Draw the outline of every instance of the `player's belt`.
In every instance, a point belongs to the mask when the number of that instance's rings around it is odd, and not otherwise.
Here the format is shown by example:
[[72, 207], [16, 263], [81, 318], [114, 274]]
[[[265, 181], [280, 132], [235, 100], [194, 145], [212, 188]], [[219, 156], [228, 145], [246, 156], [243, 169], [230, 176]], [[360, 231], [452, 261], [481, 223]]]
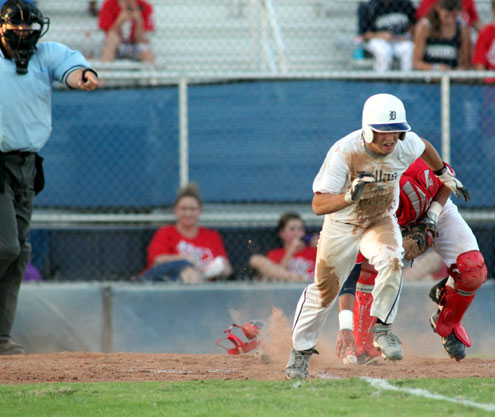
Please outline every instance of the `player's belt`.
[[[36, 172], [34, 188], [36, 194], [43, 189], [44, 185], [44, 177], [41, 162], [42, 164], [42, 158], [38, 156], [35, 152], [22, 151], [18, 150], [8, 152], [4, 152], [0, 151], [0, 193], [3, 193], [5, 190], [5, 158], [11, 156], [17, 156], [25, 158], [35, 154], [35, 160]], [[40, 159], [40, 161], [36, 160]]]

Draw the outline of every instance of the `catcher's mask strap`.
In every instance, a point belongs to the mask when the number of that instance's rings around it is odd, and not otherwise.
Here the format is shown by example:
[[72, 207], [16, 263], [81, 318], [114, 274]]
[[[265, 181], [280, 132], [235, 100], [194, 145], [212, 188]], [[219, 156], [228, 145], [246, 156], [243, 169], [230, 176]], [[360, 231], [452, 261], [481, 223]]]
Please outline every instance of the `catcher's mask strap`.
[[[224, 333], [227, 333], [227, 336], [217, 340], [217, 345], [222, 348], [226, 350], [229, 355], [238, 355], [242, 353], [246, 353], [256, 348], [261, 342], [261, 341], [256, 338], [259, 334], [261, 329], [262, 323], [258, 322], [249, 322], [244, 325], [240, 326], [236, 324], [232, 324]], [[240, 328], [245, 336], [251, 340], [248, 342], [243, 342], [239, 337], [232, 333], [233, 327]], [[235, 346], [229, 349], [221, 344], [224, 340], [228, 340]]]

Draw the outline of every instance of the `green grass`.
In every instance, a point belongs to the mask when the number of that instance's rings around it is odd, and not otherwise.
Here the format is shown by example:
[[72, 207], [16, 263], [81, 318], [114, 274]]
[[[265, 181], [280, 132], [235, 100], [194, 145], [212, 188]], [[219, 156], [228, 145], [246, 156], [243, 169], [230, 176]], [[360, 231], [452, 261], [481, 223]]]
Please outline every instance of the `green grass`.
[[[336, 416], [415, 416], [495, 416], [495, 412], [441, 400], [412, 395], [406, 392], [376, 389], [362, 379], [343, 379], [339, 380], [312, 380], [305, 382], [282, 381], [272, 382], [242, 381], [219, 381], [215, 380], [184, 382], [95, 383], [56, 383], [46, 384], [0, 385], [0, 416], [73, 417], [174, 416], [261, 416], [280, 417], [295, 416], [299, 417]], [[438, 380], [425, 379], [388, 381], [400, 389], [424, 389], [433, 394], [439, 394], [451, 398], [468, 400], [482, 404], [490, 404], [495, 410], [495, 379], [470, 378]]]

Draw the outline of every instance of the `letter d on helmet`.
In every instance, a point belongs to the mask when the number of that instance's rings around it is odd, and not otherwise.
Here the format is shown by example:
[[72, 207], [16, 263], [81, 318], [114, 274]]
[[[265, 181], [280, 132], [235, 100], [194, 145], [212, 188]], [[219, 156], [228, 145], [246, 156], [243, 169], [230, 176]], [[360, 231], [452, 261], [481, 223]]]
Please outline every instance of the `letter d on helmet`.
[[389, 94], [377, 94], [368, 98], [364, 104], [362, 116], [362, 121], [363, 137], [367, 143], [373, 142], [373, 131], [380, 132], [404, 132], [399, 138], [404, 139], [405, 132], [410, 131], [411, 129], [406, 119], [406, 112], [402, 101], [398, 98]]

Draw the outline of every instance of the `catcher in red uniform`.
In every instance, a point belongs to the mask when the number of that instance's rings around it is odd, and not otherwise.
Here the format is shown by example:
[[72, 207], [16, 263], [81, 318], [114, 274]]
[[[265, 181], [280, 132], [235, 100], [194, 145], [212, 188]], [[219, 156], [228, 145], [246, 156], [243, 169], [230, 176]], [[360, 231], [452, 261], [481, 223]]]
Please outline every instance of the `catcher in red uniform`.
[[[486, 281], [487, 269], [477, 243], [475, 236], [450, 199], [450, 192], [422, 160], [418, 159], [402, 176], [400, 182], [400, 203], [396, 214], [403, 233], [405, 258], [411, 260], [423, 253], [430, 247], [437, 252], [448, 267], [448, 276], [433, 287], [429, 295], [439, 308], [429, 319], [433, 330], [441, 336], [443, 347], [450, 357], [459, 361], [466, 356], [466, 347], [471, 347], [471, 341], [467, 332], [461, 323], [462, 318], [473, 300], [476, 290]], [[351, 274], [341, 292], [339, 300], [339, 314], [340, 330], [337, 338], [336, 353], [346, 361], [346, 357], [350, 354], [357, 357], [357, 364], [366, 364], [375, 360], [380, 354], [373, 345], [373, 337], [371, 330], [377, 318], [370, 316], [370, 309], [373, 301], [371, 293], [377, 273], [365, 259], [357, 259], [362, 262], [359, 277], [355, 286], [357, 273]], [[355, 289], [355, 302], [353, 295]]]

